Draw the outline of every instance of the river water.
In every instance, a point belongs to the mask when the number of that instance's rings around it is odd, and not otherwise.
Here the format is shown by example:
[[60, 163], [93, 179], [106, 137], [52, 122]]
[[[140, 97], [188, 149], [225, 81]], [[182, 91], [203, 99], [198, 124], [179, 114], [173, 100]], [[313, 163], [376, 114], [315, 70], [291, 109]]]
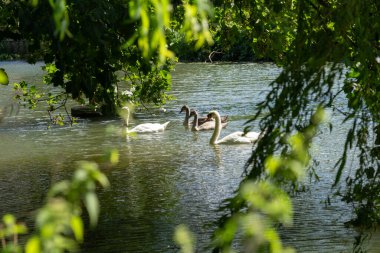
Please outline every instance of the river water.
[[[269, 84], [281, 70], [269, 63], [225, 64], [197, 64], [178, 64], [173, 74], [173, 88], [171, 93], [176, 98], [165, 106], [166, 111], [136, 112], [130, 123], [134, 125], [145, 122], [162, 122], [171, 121], [166, 131], [162, 133], [124, 137], [120, 134], [122, 122], [117, 118], [94, 120], [80, 120], [73, 126], [48, 128], [48, 117], [42, 107], [35, 111], [9, 106], [13, 103], [8, 97], [13, 93], [10, 86], [0, 86], [0, 107], [8, 107], [6, 116], [0, 125], [0, 215], [11, 212], [20, 220], [32, 225], [33, 212], [43, 203], [48, 188], [57, 181], [71, 177], [75, 167], [75, 160], [98, 160], [108, 149], [117, 148], [120, 153], [120, 162], [116, 167], [103, 171], [112, 183], [110, 188], [99, 191], [101, 210], [99, 224], [94, 230], [88, 231], [81, 252], [179, 252], [172, 240], [174, 228], [180, 224], [186, 224], [196, 235], [198, 252], [206, 252], [205, 247], [214, 228], [212, 224], [220, 215], [216, 211], [224, 198], [230, 197], [240, 181], [244, 165], [252, 150], [249, 145], [240, 145], [213, 147], [208, 144], [212, 132], [193, 133], [182, 126], [184, 115], [178, 112], [185, 103], [203, 115], [212, 109], [229, 116], [229, 125], [222, 131], [222, 135], [244, 128], [244, 124], [255, 112], [255, 104], [265, 98]], [[333, 167], [341, 152], [346, 131], [345, 125], [340, 125], [331, 132], [323, 129], [313, 148], [313, 153], [320, 163], [317, 169], [321, 181], [310, 184], [310, 191], [300, 193], [292, 198], [295, 211], [294, 226], [280, 230], [284, 244], [294, 247], [299, 252], [351, 252], [356, 230], [344, 227], [343, 223], [352, 217], [351, 208], [334, 198], [331, 205], [325, 205], [335, 173]], [[25, 80], [29, 83], [40, 84], [42, 75], [41, 64], [31, 65], [21, 62], [0, 62], [0, 67], [5, 68], [12, 83]], [[371, 243], [369, 252], [378, 252], [380, 241], [378, 235]], [[331, 122], [339, 122], [340, 118], [332, 115]]]

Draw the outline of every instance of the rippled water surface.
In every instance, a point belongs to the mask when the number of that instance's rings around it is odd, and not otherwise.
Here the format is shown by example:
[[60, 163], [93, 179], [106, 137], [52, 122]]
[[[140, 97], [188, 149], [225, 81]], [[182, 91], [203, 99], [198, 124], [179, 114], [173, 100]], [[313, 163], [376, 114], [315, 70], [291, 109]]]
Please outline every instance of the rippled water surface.
[[[218, 110], [223, 115], [228, 115], [230, 120], [227, 128], [222, 131], [222, 135], [242, 129], [245, 123], [255, 112], [255, 104], [265, 98], [269, 84], [280, 71], [270, 64], [178, 64], [173, 74], [173, 95], [177, 98], [165, 106], [166, 112], [156, 111], [149, 113], [136, 112], [131, 125], [146, 122], [171, 122], [166, 131], [162, 133], [125, 137], [121, 135], [121, 121], [117, 118], [98, 120], [81, 120], [72, 127], [57, 127], [47, 128], [47, 115], [40, 109], [34, 112], [21, 108], [11, 107], [9, 96], [12, 92], [11, 87], [0, 86], [0, 107], [8, 107], [7, 116], [0, 125], [0, 215], [10, 212], [30, 225], [33, 213], [43, 202], [47, 189], [54, 183], [71, 175], [78, 160], [99, 160], [103, 153], [110, 148], [118, 148], [122, 157], [119, 165], [104, 172], [111, 182], [111, 188], [99, 192], [101, 204], [101, 217], [97, 228], [87, 234], [82, 252], [179, 252], [172, 241], [174, 227], [184, 222], [196, 234], [199, 252], [204, 252], [215, 220], [220, 216], [216, 211], [222, 200], [230, 196], [240, 181], [244, 165], [252, 150], [249, 145], [211, 147], [208, 142], [212, 132], [193, 133], [182, 126], [184, 115], [178, 113], [184, 103], [196, 109], [202, 116], [212, 109]], [[312, 185], [310, 192], [301, 193], [293, 197], [295, 213], [294, 227], [280, 230], [285, 244], [295, 247], [298, 252], [346, 252], [351, 250], [355, 231], [341, 225], [351, 217], [351, 210], [339, 201], [333, 201], [331, 206], [324, 206], [334, 175], [333, 166], [341, 152], [339, 148], [343, 145], [345, 130], [344, 124], [330, 133], [326, 131], [316, 141], [313, 151], [320, 162], [318, 171], [321, 181]], [[21, 62], [1, 62], [0, 66], [7, 70], [11, 83], [26, 80], [31, 83], [40, 83], [42, 72], [40, 68], [41, 64], [30, 66]], [[375, 239], [372, 248], [375, 252], [380, 243]]]

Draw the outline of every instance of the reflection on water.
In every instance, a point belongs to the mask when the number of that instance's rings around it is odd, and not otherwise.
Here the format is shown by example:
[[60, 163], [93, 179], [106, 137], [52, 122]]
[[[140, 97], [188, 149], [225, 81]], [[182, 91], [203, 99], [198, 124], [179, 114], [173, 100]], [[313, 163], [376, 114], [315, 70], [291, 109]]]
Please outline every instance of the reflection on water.
[[[212, 109], [229, 116], [230, 121], [226, 129], [222, 130], [221, 136], [243, 128], [245, 121], [255, 113], [255, 103], [264, 98], [270, 81], [280, 72], [270, 64], [179, 64], [173, 74], [173, 95], [177, 98], [166, 106], [167, 112], [154, 115], [141, 113], [130, 121], [131, 125], [147, 122], [171, 122], [165, 132], [132, 136], [122, 136], [122, 123], [120, 119], [94, 120], [82, 120], [72, 127], [59, 127], [47, 128], [47, 116], [43, 110], [32, 112], [21, 108], [19, 114], [5, 117], [0, 126], [0, 216], [9, 211], [30, 224], [33, 213], [42, 203], [47, 190], [52, 184], [71, 175], [75, 167], [75, 161], [85, 159], [98, 161], [105, 151], [111, 148], [119, 148], [121, 160], [115, 168], [104, 171], [111, 182], [111, 188], [100, 191], [101, 215], [98, 227], [87, 234], [82, 252], [178, 252], [172, 241], [173, 230], [178, 224], [185, 223], [196, 234], [199, 251], [203, 253], [213, 227], [213, 222], [221, 215], [216, 212], [222, 200], [232, 195], [240, 181], [244, 165], [251, 152], [251, 145], [222, 146], [210, 146], [209, 142], [212, 132], [192, 132], [182, 126], [184, 115], [178, 113], [184, 103], [196, 109], [202, 116]], [[351, 210], [339, 201], [334, 201], [330, 207], [324, 205], [334, 173], [333, 166], [340, 152], [334, 148], [343, 142], [345, 128], [333, 131], [334, 139], [327, 133], [319, 138], [315, 146], [315, 154], [321, 161], [318, 171], [321, 181], [311, 185], [311, 191], [294, 195], [295, 217], [293, 228], [281, 230], [284, 242], [293, 246], [300, 252], [349, 252], [356, 232], [352, 229], [343, 227], [343, 222], [351, 218]], [[20, 62], [4, 62], [0, 65], [8, 71], [11, 83], [25, 79], [31, 83], [40, 83], [40, 65], [30, 66]], [[0, 106], [6, 106], [12, 91], [11, 87], [0, 87]], [[374, 249], [379, 246], [378, 240], [374, 240]]]

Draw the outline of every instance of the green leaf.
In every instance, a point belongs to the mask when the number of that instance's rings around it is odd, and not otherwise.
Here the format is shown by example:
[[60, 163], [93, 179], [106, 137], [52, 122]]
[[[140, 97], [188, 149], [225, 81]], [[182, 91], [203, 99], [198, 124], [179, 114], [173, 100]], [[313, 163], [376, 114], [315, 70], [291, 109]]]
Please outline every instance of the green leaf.
[[[116, 165], [119, 161], [119, 151], [116, 149], [111, 149], [113, 150], [109, 150], [106, 154], [106, 157], [105, 158], [107, 162], [111, 163], [111, 165]], [[104, 186], [103, 183], [102, 185]]]
[[351, 69], [349, 73], [348, 72], [348, 77], [351, 78], [358, 78], [360, 76], [360, 72], [354, 69]]
[[84, 231], [83, 227], [83, 222], [81, 218], [82, 217], [76, 216], [72, 216], [70, 224], [72, 229], [74, 233], [75, 239], [80, 242], [84, 241], [83, 240]]
[[190, 230], [184, 225], [180, 224], [182, 225], [177, 226], [175, 230], [174, 239], [174, 240], [178, 246], [179, 245], [182, 253], [193, 253], [194, 251], [194, 237]]
[[35, 7], [38, 5], [39, 0], [30, 0], [30, 4]]
[[265, 161], [265, 169], [268, 171], [269, 175], [274, 176], [277, 172], [280, 167], [281, 165], [282, 167], [282, 160], [278, 157], [273, 156], [269, 156]]
[[93, 192], [87, 192], [84, 199], [84, 203], [87, 209], [89, 216], [90, 220], [90, 224], [93, 228], [97, 223], [99, 214], [99, 206], [98, 199], [95, 193]]
[[333, 31], [335, 30], [334, 25], [335, 27], [335, 23], [334, 22], [330, 22], [327, 24], [327, 28]]
[[7, 74], [4, 69], [0, 68], [0, 84], [3, 85], [8, 85], [9, 83], [9, 79]]
[[93, 174], [94, 180], [96, 180], [100, 185], [104, 187], [108, 187], [110, 183], [109, 182], [108, 178], [102, 173], [99, 171], [98, 171]]
[[70, 188], [70, 182], [68, 181], [63, 181], [56, 183], [50, 190], [47, 197], [54, 197], [61, 194], [66, 195], [68, 192]]
[[41, 252], [41, 244], [40, 239], [36, 236], [34, 236], [28, 240], [26, 245], [25, 248], [25, 252], [28, 253], [37, 253]]
[[115, 165], [116, 164], [119, 162], [119, 153], [117, 149], [113, 149], [110, 154], [110, 160], [111, 164]]
[[5, 225], [10, 226], [15, 224], [16, 220], [14, 216], [10, 214], [7, 214], [3, 216], [3, 221]]

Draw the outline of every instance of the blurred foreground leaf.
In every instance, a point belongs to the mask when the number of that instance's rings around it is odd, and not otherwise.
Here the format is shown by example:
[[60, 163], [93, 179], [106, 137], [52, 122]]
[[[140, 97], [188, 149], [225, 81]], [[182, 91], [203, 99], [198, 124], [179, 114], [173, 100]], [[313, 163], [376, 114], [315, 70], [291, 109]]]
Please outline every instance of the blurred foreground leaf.
[[3, 85], [8, 85], [9, 83], [9, 79], [7, 74], [4, 69], [0, 68], [0, 84]]

